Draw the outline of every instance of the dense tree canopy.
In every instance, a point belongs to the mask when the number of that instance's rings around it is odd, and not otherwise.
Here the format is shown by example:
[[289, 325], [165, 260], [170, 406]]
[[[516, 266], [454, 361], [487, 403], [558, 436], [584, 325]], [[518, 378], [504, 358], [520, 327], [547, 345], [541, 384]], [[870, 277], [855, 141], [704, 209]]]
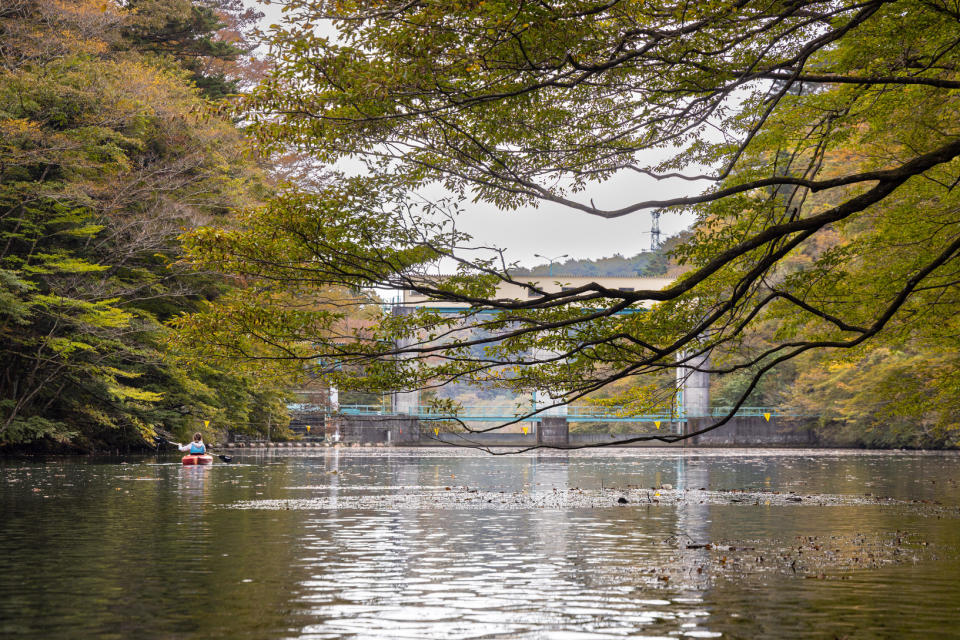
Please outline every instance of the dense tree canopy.
[[21, 0], [0, 7], [0, 361], [0, 446], [54, 441], [88, 449], [136, 445], [159, 429], [181, 432], [198, 428], [204, 419], [239, 430], [286, 414], [282, 394], [275, 382], [230, 372], [215, 363], [188, 363], [164, 348], [170, 332], [162, 323], [184, 312], [197, 310], [233, 287], [223, 276], [193, 272], [179, 265], [181, 231], [203, 224], [227, 224], [230, 209], [255, 204], [267, 195], [266, 175], [246, 154], [241, 132], [203, 97], [191, 79], [196, 74], [129, 36], [129, 29], [145, 19], [133, 9], [147, 4], [88, 1]]
[[[172, 57], [190, 73], [191, 80], [210, 98], [221, 98], [236, 91], [241, 79], [235, 62], [243, 55], [248, 53], [254, 47], [247, 39], [247, 32], [262, 14], [246, 7], [238, 0], [128, 0], [124, 5], [126, 12], [122, 33], [126, 41], [138, 50]], [[229, 40], [221, 36], [221, 31], [229, 31]]]
[[[282, 288], [324, 285], [413, 289], [438, 300], [469, 304], [458, 319], [424, 311], [384, 318], [376, 331], [317, 338], [317, 328], [332, 329], [338, 319], [278, 306], [267, 310], [238, 302], [234, 317], [260, 316], [255, 328], [218, 317], [223, 327], [286, 357], [336, 362], [341, 384], [373, 389], [423, 388], [455, 380], [486, 382], [519, 391], [551, 388], [558, 404], [574, 401], [620, 380], [652, 375], [711, 354], [710, 372], [742, 377], [733, 405], [742, 404], [766, 373], [784, 362], [822, 350], [858, 359], [879, 340], [904, 357], [933, 346], [950, 355], [938, 375], [957, 381], [960, 229], [960, 7], [948, 0], [779, 1], [567, 0], [548, 2], [413, 0], [286, 0], [284, 20], [270, 31], [276, 70], [248, 99], [252, 131], [267, 151], [298, 149], [343, 170], [360, 159], [366, 170], [337, 176], [323, 190], [289, 190], [246, 217], [243, 230], [198, 232], [191, 241], [196, 260]], [[507, 208], [551, 202], [607, 219], [646, 210], [695, 212], [693, 238], [674, 253], [687, 272], [664, 290], [626, 292], [589, 285], [517, 300], [496, 300], [497, 284], [518, 281], [496, 252], [483, 251], [455, 229], [456, 209], [468, 198]], [[688, 182], [692, 196], [611, 203], [593, 201], [591, 185], [620, 174]], [[184, 329], [208, 337], [217, 328], [198, 315]], [[442, 184], [450, 198], [426, 203], [421, 193]], [[207, 345], [253, 357], [236, 340]], [[454, 276], [437, 279], [436, 264], [456, 266]], [[463, 329], [465, 321], [486, 330], [479, 338]], [[654, 302], [650, 312], [617, 315]]]

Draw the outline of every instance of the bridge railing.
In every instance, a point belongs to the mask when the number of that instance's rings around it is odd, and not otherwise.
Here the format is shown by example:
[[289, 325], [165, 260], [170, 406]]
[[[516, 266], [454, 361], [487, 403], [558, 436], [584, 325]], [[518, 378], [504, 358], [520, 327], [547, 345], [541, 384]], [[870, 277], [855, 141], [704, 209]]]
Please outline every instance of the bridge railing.
[[[788, 408], [782, 408], [766, 406], [742, 406], [735, 412], [735, 416], [748, 417], [768, 416], [772, 417], [795, 417], [804, 415]], [[733, 406], [718, 406], [716, 407], [711, 407], [709, 417], [721, 418], [727, 415], [733, 410]], [[706, 417], [704, 416], [690, 416], [693, 417]]]
[[[733, 407], [713, 407], [704, 415], [685, 415], [667, 411], [637, 415], [633, 415], [619, 407], [568, 406], [566, 414], [558, 417], [566, 417], [568, 421], [586, 422], [658, 422], [683, 421], [688, 417], [708, 417], [719, 418], [728, 414]], [[465, 421], [508, 421], [517, 419], [519, 409], [515, 406], [463, 406], [456, 413], [428, 405], [422, 405], [412, 414], [422, 419], [440, 420], [458, 418]], [[739, 408], [734, 415], [745, 417], [755, 417], [762, 416], [772, 418], [798, 415], [787, 410], [783, 410], [773, 407], [752, 406]], [[339, 413], [345, 415], [393, 415], [393, 409], [379, 405], [340, 405]], [[550, 415], [541, 414], [524, 421], [538, 421]]]

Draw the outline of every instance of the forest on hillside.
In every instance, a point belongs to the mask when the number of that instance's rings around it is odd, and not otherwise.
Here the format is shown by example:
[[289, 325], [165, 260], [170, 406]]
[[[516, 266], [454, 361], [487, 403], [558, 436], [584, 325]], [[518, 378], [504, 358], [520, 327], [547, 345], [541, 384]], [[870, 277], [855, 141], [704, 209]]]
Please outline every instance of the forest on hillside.
[[143, 447], [157, 430], [180, 437], [209, 423], [208, 431], [258, 432], [271, 420], [276, 427], [285, 424], [285, 382], [214, 363], [192, 360], [168, 348], [170, 318], [199, 309], [238, 286], [230, 277], [181, 264], [180, 234], [199, 225], [228, 225], [234, 210], [261, 202], [272, 190], [272, 177], [251, 151], [223, 99], [256, 80], [258, 71], [247, 35], [258, 16], [237, 0], [132, 0], [122, 3], [97, 0], [13, 0], [0, 6], [0, 360], [0, 446], [57, 448], [84, 451]]
[[[669, 238], [653, 251], [645, 251], [632, 256], [623, 256], [618, 254], [608, 257], [596, 259], [587, 259], [569, 258], [554, 263], [552, 269], [553, 275], [584, 276], [596, 276], [655, 277], [667, 275], [672, 266], [676, 269], [670, 262], [670, 252], [690, 235], [684, 232]], [[515, 275], [547, 276], [551, 271], [551, 265], [547, 263], [529, 267], [510, 270]]]

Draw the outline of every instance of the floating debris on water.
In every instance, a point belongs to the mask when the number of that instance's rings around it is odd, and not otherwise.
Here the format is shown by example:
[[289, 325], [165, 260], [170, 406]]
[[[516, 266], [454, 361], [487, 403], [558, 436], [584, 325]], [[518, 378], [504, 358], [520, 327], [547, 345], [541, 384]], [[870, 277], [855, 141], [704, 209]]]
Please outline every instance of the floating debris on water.
[[[903, 500], [866, 494], [819, 494], [797, 495], [769, 490], [643, 489], [635, 488], [618, 491], [621, 495], [615, 500], [603, 489], [570, 488], [536, 492], [520, 491], [509, 492], [484, 490], [467, 487], [406, 485], [402, 487], [383, 487], [383, 492], [348, 495], [341, 492], [335, 497], [322, 496], [304, 498], [266, 499], [241, 501], [226, 506], [237, 509], [312, 510], [337, 509], [391, 510], [402, 509], [590, 509], [627, 505], [637, 508], [657, 506], [706, 505], [735, 505], [747, 507], [793, 506], [803, 508], [871, 505], [885, 507], [925, 507], [933, 515], [960, 517], [960, 507], [946, 506], [927, 500]], [[320, 485], [308, 488], [323, 492], [327, 487]]]

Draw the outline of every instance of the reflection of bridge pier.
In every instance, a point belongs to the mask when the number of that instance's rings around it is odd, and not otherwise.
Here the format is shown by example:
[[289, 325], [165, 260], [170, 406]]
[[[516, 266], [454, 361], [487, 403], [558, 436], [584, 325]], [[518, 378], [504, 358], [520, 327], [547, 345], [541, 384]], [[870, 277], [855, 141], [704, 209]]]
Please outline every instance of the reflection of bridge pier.
[[[571, 552], [571, 540], [575, 537], [568, 512], [560, 509], [544, 509], [535, 514], [540, 523], [535, 530], [537, 546], [546, 557], [568, 557]], [[555, 490], [564, 496], [570, 487], [569, 453], [565, 452], [539, 452], [530, 459], [531, 473], [528, 485], [533, 492], [549, 494]]]
[[340, 449], [335, 447], [326, 451], [324, 458], [324, 469], [325, 473], [329, 478], [329, 485], [328, 494], [331, 508], [335, 510], [338, 506], [340, 471]]
[[[710, 505], [695, 499], [683, 499], [678, 502], [675, 508], [675, 523], [674, 530], [679, 548], [685, 550], [674, 560], [692, 583], [699, 583], [700, 590], [710, 583], [710, 572], [702, 573], [704, 567], [710, 568], [715, 565], [710, 552], [707, 548], [693, 549], [685, 549], [690, 543], [704, 545], [717, 542], [712, 539]], [[709, 469], [706, 463], [701, 460], [682, 454], [677, 457], [676, 484], [676, 491], [694, 490], [709, 486]], [[697, 591], [687, 591], [687, 597], [694, 595]]]

